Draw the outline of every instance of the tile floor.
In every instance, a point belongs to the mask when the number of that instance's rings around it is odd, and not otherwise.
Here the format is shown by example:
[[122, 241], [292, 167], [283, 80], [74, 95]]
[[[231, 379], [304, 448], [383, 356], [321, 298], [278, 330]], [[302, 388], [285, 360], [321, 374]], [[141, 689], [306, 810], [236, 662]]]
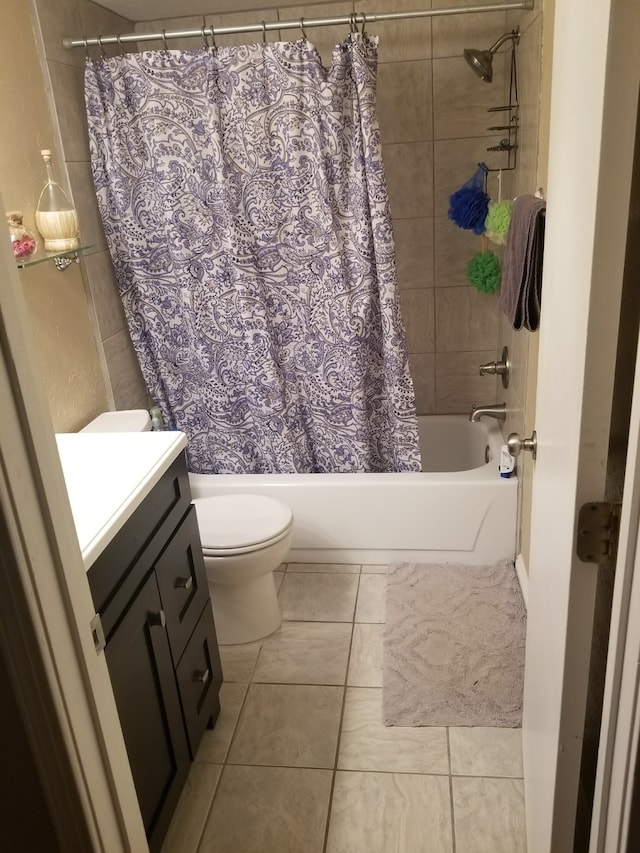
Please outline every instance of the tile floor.
[[163, 853], [526, 853], [520, 730], [484, 728], [388, 728], [381, 723], [382, 639], [384, 625], [386, 566], [289, 564], [275, 575], [284, 620], [279, 632], [257, 643], [220, 649], [225, 681], [220, 692], [222, 710], [215, 730], [206, 732], [163, 848]]

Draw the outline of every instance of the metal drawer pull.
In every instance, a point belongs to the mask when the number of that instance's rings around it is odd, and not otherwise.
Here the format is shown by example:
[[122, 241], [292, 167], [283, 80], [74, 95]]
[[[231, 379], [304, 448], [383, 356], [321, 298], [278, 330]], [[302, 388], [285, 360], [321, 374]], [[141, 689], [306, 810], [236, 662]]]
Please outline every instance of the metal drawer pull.
[[150, 625], [155, 626], [159, 626], [164, 629], [166, 626], [166, 618], [164, 610], [160, 610], [159, 612], [149, 614], [148, 621]]
[[181, 589], [188, 590], [192, 587], [193, 581], [193, 577], [189, 576], [185, 578], [180, 577], [175, 580], [174, 585], [174, 589]]
[[206, 684], [211, 676], [210, 669], [207, 669], [203, 671], [198, 671], [194, 672], [193, 677], [193, 682], [200, 682]]

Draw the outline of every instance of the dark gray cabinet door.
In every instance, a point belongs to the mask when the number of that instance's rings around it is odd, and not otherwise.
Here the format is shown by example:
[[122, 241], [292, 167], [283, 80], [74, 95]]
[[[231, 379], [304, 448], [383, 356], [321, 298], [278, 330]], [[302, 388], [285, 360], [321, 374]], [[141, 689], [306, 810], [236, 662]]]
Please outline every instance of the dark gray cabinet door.
[[163, 611], [155, 575], [151, 573], [127, 608], [107, 644], [105, 652], [144, 824], [151, 850], [159, 850], [190, 767], [190, 758]]

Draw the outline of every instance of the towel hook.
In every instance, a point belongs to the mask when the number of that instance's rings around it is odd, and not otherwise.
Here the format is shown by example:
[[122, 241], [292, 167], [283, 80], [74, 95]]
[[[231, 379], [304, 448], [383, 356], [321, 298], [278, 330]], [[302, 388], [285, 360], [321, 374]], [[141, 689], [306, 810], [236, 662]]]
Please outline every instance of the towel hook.
[[305, 29], [304, 23], [304, 19], [302, 16], [299, 21], [299, 24], [302, 35], [303, 40], [307, 40], [307, 35]]

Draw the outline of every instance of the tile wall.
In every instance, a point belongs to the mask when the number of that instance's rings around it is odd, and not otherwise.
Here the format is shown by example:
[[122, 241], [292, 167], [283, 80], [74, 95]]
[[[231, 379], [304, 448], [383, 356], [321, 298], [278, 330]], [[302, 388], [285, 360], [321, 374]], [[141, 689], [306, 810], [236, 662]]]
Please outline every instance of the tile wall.
[[146, 389], [130, 339], [120, 301], [97, 207], [90, 168], [84, 105], [83, 78], [84, 52], [80, 50], [66, 50], [62, 45], [62, 38], [114, 34], [134, 31], [132, 23], [87, 0], [34, 0], [45, 67], [58, 122], [65, 162], [59, 165], [59, 174], [66, 165], [69, 186], [78, 212], [82, 243], [94, 244], [94, 248], [85, 255], [81, 264], [94, 330], [99, 347], [110, 407], [117, 409], [148, 407]]
[[[495, 56], [493, 85], [487, 85], [474, 76], [461, 57], [464, 46], [488, 46], [521, 19], [524, 32], [520, 47], [520, 89], [523, 112], [521, 163], [515, 184], [525, 192], [535, 188], [539, 70], [541, 13], [497, 13], [380, 23], [369, 28], [381, 37], [378, 95], [380, 125], [397, 249], [398, 279], [419, 413], [454, 413], [470, 411], [471, 404], [496, 402], [498, 391], [494, 377], [479, 377], [478, 364], [496, 357], [505, 342], [514, 350], [515, 377], [505, 402], [515, 410], [507, 429], [518, 428], [524, 411], [529, 333], [514, 333], [502, 322], [495, 297], [478, 293], [465, 279], [465, 264], [480, 248], [477, 237], [456, 227], [447, 218], [448, 196], [471, 176], [479, 160], [498, 168], [505, 156], [485, 150], [498, 142], [502, 134], [486, 130], [496, 120], [486, 109], [504, 103], [508, 55]], [[93, 198], [82, 104], [82, 51], [66, 51], [60, 47], [62, 35], [157, 31], [163, 29], [255, 23], [258, 15], [266, 21], [289, 20], [376, 11], [380, 4], [371, 0], [295, 6], [269, 10], [143, 22], [135, 25], [84, 0], [62, 0], [53, 15], [47, 0], [36, 0], [53, 94], [58, 114], [71, 185], [82, 222], [83, 237], [97, 244], [83, 266], [91, 292], [97, 332], [103, 344], [105, 367], [116, 409], [136, 405], [146, 394], [129, 339]], [[328, 65], [332, 46], [346, 36], [346, 27], [322, 27], [307, 32]], [[431, 0], [386, 0], [385, 12], [428, 8]], [[218, 45], [244, 43], [246, 36], [218, 36]], [[497, 177], [490, 175], [489, 194], [497, 196]], [[460, 0], [439, 0], [439, 5], [460, 6]], [[297, 31], [283, 31], [282, 38], [297, 38]], [[272, 30], [267, 37], [276, 41], [281, 32]], [[195, 46], [193, 40], [171, 46]], [[512, 191], [505, 175], [504, 192]], [[143, 48], [160, 46], [148, 41]]]

